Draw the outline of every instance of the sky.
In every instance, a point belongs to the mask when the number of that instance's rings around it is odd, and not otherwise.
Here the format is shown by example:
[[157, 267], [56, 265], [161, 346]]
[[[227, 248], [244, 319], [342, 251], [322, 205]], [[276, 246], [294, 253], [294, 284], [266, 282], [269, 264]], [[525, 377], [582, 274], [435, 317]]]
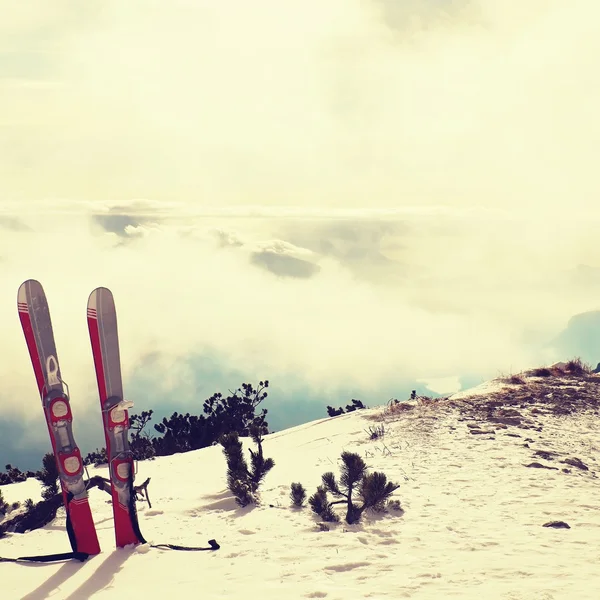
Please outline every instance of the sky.
[[85, 452], [103, 444], [84, 308], [90, 291], [101, 284], [112, 288], [118, 311], [125, 392], [141, 410], [198, 412], [209, 395], [268, 378], [270, 423], [275, 430], [323, 415], [327, 404], [346, 405], [354, 396], [371, 405], [418, 391], [446, 393], [493, 376], [579, 354], [596, 365], [600, 357], [598, 343], [569, 329], [572, 317], [586, 312], [598, 324], [600, 265], [597, 161], [600, 133], [599, 43], [593, 26], [600, 9], [593, 0], [514, 3], [369, 0], [218, 2], [176, 0], [86, 3], [0, 0], [0, 324], [2, 328], [0, 458], [26, 463], [48, 445], [30, 364], [15, 308], [18, 284], [31, 277], [41, 281], [48, 297], [63, 376], [72, 389], [76, 438]]

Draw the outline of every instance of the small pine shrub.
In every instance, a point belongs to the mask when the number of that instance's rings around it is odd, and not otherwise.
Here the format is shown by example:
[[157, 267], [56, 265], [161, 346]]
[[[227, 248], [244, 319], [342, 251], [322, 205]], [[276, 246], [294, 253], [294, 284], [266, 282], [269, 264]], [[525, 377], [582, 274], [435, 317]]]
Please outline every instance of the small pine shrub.
[[337, 409], [336, 409], [331, 406], [327, 406], [327, 412], [329, 417], [333, 417], [338, 416], [342, 414], [344, 414], [344, 410], [341, 406]]
[[133, 454], [134, 460], [150, 460], [155, 458], [156, 452], [151, 436], [145, 431], [145, 428], [152, 418], [153, 410], [144, 411], [140, 414], [133, 414], [129, 416], [130, 440], [130, 448]]
[[134, 460], [153, 460], [157, 454], [150, 438], [137, 434], [133, 434], [130, 441], [130, 448], [133, 454]]
[[108, 463], [106, 448], [102, 447], [104, 448], [98, 449], [98, 448], [93, 452], [87, 454], [83, 461], [84, 465], [88, 466], [93, 465], [97, 467]]
[[228, 486], [240, 506], [244, 507], [252, 503], [258, 503], [258, 489], [267, 473], [272, 469], [275, 464], [272, 458], [264, 458], [262, 446], [262, 436], [263, 430], [259, 423], [250, 427], [250, 433], [253, 440], [257, 445], [258, 451], [249, 450], [251, 457], [251, 468], [249, 468], [242, 452], [242, 446], [237, 432], [231, 432], [221, 436], [220, 443], [226, 458], [228, 467], [227, 476]]
[[359, 495], [363, 504], [360, 512], [366, 509], [373, 510], [379, 512], [383, 511], [389, 498], [394, 491], [399, 488], [399, 485], [387, 481], [386, 475], [381, 472], [374, 472], [363, 477], [359, 487]]
[[62, 505], [62, 498], [60, 494], [48, 500], [43, 500], [35, 504], [32, 502], [26, 502], [28, 510], [11, 518], [10, 523], [0, 524], [0, 538], [7, 530], [7, 525], [10, 527], [10, 531], [17, 533], [24, 533], [31, 530], [38, 529], [51, 522], [56, 516], [57, 511]]
[[301, 483], [292, 483], [291, 488], [290, 497], [292, 501], [292, 505], [297, 508], [302, 508], [304, 504], [306, 497], [306, 491]]
[[37, 479], [42, 482], [43, 486], [42, 493], [42, 499], [47, 500], [59, 493], [58, 480], [59, 475], [54, 454], [52, 453], [46, 453], [42, 460], [43, 468], [38, 472]]
[[[346, 514], [346, 522], [350, 524], [357, 523], [365, 510], [382, 511], [393, 492], [400, 486], [387, 480], [386, 474], [379, 472], [367, 473], [367, 466], [363, 459], [357, 453], [343, 452], [341, 456], [342, 462], [339, 484], [333, 472], [328, 472], [322, 475], [322, 485], [317, 488], [317, 492], [310, 497], [309, 502], [311, 509], [325, 521], [339, 521], [338, 517], [332, 508], [334, 504], [345, 504], [347, 509]], [[356, 504], [353, 495], [357, 491], [362, 504]], [[339, 500], [330, 502], [328, 498], [328, 492]]]
[[[153, 429], [161, 436], [142, 436], [149, 438], [156, 456], [162, 456], [194, 450], [218, 444], [223, 435], [235, 432], [242, 437], [250, 436], [250, 427], [259, 427], [262, 434], [268, 434], [267, 409], [258, 410], [259, 405], [268, 397], [269, 380], [259, 381], [257, 388], [249, 383], [243, 383], [241, 387], [234, 391], [230, 391], [230, 395], [225, 397], [219, 391], [203, 402], [203, 414], [199, 415], [173, 413], [168, 419], [164, 417], [161, 422], [154, 424]], [[135, 422], [137, 427], [149, 420], [150, 412], [144, 413]], [[140, 448], [146, 455], [151, 449], [146, 445]]]
[[356, 399], [352, 399], [350, 404], [346, 405], [345, 410], [341, 407], [337, 408], [337, 409], [331, 406], [327, 406], [327, 410], [328, 416], [333, 417], [343, 414], [355, 411], [355, 410], [368, 408], [360, 400]]
[[9, 504], [6, 502], [4, 498], [1, 489], [0, 492], [0, 515], [5, 516], [9, 509]]
[[327, 495], [327, 489], [323, 486], [318, 486], [316, 493], [311, 496], [308, 501], [313, 511], [320, 516], [323, 521], [328, 522], [340, 522], [340, 517], [332, 510], [332, 505], [329, 501]]
[[24, 505], [27, 511], [33, 509], [34, 505], [33, 499], [29, 498], [25, 500]]
[[352, 412], [359, 409], [363, 409], [367, 408], [362, 402], [362, 401], [356, 399], [352, 399], [351, 404], [347, 405], [346, 406], [346, 412]]
[[10, 463], [5, 466], [6, 473], [0, 473], [0, 485], [3, 485], [25, 481], [27, 478], [27, 473], [23, 473], [17, 467], [13, 467]]

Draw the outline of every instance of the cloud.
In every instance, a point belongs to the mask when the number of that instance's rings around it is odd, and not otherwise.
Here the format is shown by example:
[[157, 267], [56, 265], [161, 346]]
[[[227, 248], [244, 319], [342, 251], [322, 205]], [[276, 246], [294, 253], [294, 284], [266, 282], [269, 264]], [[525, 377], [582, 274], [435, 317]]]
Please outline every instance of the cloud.
[[392, 30], [399, 40], [405, 39], [406, 35], [417, 30], [432, 31], [430, 30], [450, 29], [467, 24], [482, 23], [482, 3], [478, 3], [467, 0], [436, 0], [432, 1], [412, 0], [406, 0], [400, 3], [393, 0], [371, 0], [370, 3], [379, 14], [384, 24]]
[[162, 219], [159, 215], [161, 208], [154, 203], [139, 201], [133, 201], [123, 205], [115, 205], [107, 207], [104, 212], [90, 215], [93, 225], [99, 226], [103, 231], [114, 234], [119, 238], [119, 244], [123, 244], [135, 238], [149, 235], [154, 231], [158, 229], [158, 224]]
[[106, 231], [114, 233], [121, 237], [127, 237], [127, 233], [126, 231], [128, 227], [136, 227], [142, 224], [138, 220], [128, 215], [113, 214], [109, 215], [93, 215], [92, 217], [93, 221], [102, 227]]
[[570, 271], [570, 281], [572, 285], [581, 286], [600, 285], [600, 267], [594, 267], [584, 264], [580, 264]]
[[[595, 199], [599, 190], [592, 156], [600, 138], [596, 117], [600, 87], [591, 75], [599, 70], [600, 52], [593, 24], [600, 8], [595, 0], [576, 0], [568, 6], [557, 0], [499, 4], [494, 0], [450, 2], [446, 0], [341, 2], [259, 0], [250, 6], [239, 0], [221, 3], [178, 1], [168, 3], [112, 0], [74, 11], [68, 2], [50, 12], [38, 1], [38, 10], [24, 11], [9, 0], [1, 0], [2, 24], [0, 119], [0, 197], [9, 199], [74, 198], [100, 202], [139, 198], [176, 202], [190, 207], [281, 206], [352, 208], [428, 205], [501, 207], [534, 215], [561, 211], [567, 198], [571, 209], [599, 215]], [[17, 78], [32, 83], [53, 83], [46, 87], [14, 86]]]
[[284, 277], [309, 278], [321, 271], [319, 265], [310, 260], [315, 258], [315, 254], [304, 248], [297, 247], [290, 243], [282, 240], [271, 240], [273, 241], [258, 244], [259, 249], [252, 252], [251, 257], [251, 262], [256, 265], [269, 271], [277, 276]]
[[22, 220], [12, 217], [5, 216], [7, 217], [0, 216], [0, 228], [2, 228], [14, 231], [29, 231], [29, 228]]
[[362, 219], [352, 217], [342, 220], [314, 220], [306, 219], [300, 222], [283, 223], [281, 235], [293, 243], [309, 249], [315, 254], [333, 258], [357, 276], [374, 282], [402, 278], [404, 270], [401, 259], [402, 237], [411, 226], [406, 221], [377, 218], [367, 212]]
[[241, 240], [236, 232], [228, 231], [219, 228], [213, 230], [213, 233], [218, 240], [220, 247], [240, 247], [244, 245], [244, 242]]
[[309, 278], [319, 272], [320, 267], [308, 261], [302, 260], [289, 255], [265, 251], [253, 253], [251, 260], [253, 264], [265, 269], [278, 276], [284, 277]]

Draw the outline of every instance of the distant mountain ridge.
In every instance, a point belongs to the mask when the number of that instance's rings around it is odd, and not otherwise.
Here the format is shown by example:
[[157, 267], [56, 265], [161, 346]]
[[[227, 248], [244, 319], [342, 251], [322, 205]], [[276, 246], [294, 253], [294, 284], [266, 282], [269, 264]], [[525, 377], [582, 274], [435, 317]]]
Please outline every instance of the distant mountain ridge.
[[557, 352], [561, 357], [570, 356], [579, 356], [585, 361], [595, 366], [600, 362], [600, 311], [590, 311], [574, 315], [568, 322], [567, 327], [550, 342], [549, 346]]

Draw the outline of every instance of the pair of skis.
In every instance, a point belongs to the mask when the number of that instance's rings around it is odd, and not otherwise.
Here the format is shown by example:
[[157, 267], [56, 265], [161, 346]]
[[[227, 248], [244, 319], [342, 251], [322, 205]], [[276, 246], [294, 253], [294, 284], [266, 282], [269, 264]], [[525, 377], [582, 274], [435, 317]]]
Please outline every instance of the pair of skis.
[[[68, 387], [62, 379], [47, 300], [41, 284], [35, 280], [27, 280], [20, 287], [18, 293], [18, 310], [38, 387], [57, 465], [67, 519], [67, 529], [73, 551], [71, 558], [84, 559], [101, 551], [88, 500], [82, 457], [73, 435], [72, 416]], [[111, 485], [116, 543], [117, 547], [145, 542], [138, 525], [133, 487], [134, 470], [133, 457], [128, 440], [129, 417], [127, 410], [133, 403], [124, 401], [123, 394], [115, 304], [111, 291], [100, 286], [90, 294], [87, 309], [87, 320], [98, 387]], [[64, 555], [51, 555], [50, 560], [60, 560]]]
[[[12, 558], [0, 558], [0, 562], [50, 562], [74, 559], [85, 561], [89, 556], [99, 554], [100, 548], [89, 504], [86, 484], [83, 478], [84, 469], [80, 451], [73, 436], [72, 417], [68, 387], [62, 378], [54, 338], [48, 305], [43, 288], [37, 280], [27, 280], [20, 287], [18, 293], [18, 310], [43, 406], [58, 471], [67, 519], [67, 529], [73, 552], [39, 556]], [[116, 543], [117, 547], [146, 542], [140, 531], [136, 511], [134, 485], [134, 463], [128, 440], [129, 419], [128, 410], [133, 403], [124, 401], [123, 397], [116, 311], [112, 293], [107, 288], [99, 287], [92, 292], [88, 299], [87, 320], [99, 394], [109, 468]], [[207, 547], [192, 547], [169, 544], [149, 544], [154, 548], [189, 551], [209, 551], [221, 548], [215, 539], [210, 539]]]

